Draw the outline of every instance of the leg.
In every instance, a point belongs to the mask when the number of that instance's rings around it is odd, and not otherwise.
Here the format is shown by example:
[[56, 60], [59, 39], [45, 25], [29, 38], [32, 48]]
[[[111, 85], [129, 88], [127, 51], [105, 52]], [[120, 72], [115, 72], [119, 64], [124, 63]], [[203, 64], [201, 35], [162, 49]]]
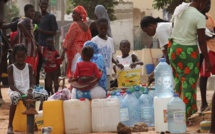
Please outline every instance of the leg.
[[211, 123], [210, 133], [215, 133], [215, 93], [214, 93], [212, 101], [212, 110]]
[[55, 93], [58, 92], [59, 86], [59, 72], [57, 71], [53, 73], [53, 77], [54, 85]]
[[45, 84], [45, 86], [49, 96], [50, 96], [50, 93], [53, 94], [52, 87], [52, 74], [50, 73], [46, 73]]
[[208, 77], [202, 77], [201, 75], [200, 79], [200, 83], [199, 87], [200, 85], [201, 97], [202, 102], [201, 107], [201, 111], [204, 111], [205, 109], [208, 105], [206, 98], [207, 83]]
[[42, 55], [40, 54], [38, 54], [38, 61], [37, 72], [36, 81], [36, 85], [39, 85], [40, 84], [39, 79], [40, 81], [40, 72], [42, 67], [43, 61]]

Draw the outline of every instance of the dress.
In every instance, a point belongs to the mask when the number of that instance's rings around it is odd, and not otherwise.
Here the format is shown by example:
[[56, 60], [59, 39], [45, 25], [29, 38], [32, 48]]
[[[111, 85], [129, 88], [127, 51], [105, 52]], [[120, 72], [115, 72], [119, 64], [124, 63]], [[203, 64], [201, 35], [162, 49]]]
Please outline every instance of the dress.
[[81, 53], [81, 51], [85, 42], [89, 40], [91, 40], [91, 35], [89, 27], [88, 30], [86, 32], [82, 30], [78, 23], [77, 22], [73, 22], [70, 27], [68, 33], [66, 35], [65, 42], [64, 40], [63, 47], [68, 50], [66, 51], [67, 57], [67, 63], [68, 61], [67, 68], [67, 76], [70, 77], [74, 74], [73, 73], [71, 70], [72, 64], [73, 59], [77, 53]]

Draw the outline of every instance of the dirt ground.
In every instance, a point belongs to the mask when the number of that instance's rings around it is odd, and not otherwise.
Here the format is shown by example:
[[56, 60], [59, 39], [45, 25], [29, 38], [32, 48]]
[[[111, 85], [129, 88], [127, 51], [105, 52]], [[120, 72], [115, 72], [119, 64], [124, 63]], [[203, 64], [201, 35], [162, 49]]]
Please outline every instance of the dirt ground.
[[[3, 98], [5, 102], [0, 109], [0, 134], [6, 134], [7, 130], [8, 123], [9, 107], [10, 100], [7, 94], [8, 88], [2, 88]], [[187, 133], [197, 133], [198, 128], [199, 130], [199, 125], [202, 120], [202, 118], [199, 118], [195, 121], [194, 121], [192, 126], [188, 126], [187, 129]], [[214, 91], [211, 90], [207, 92], [207, 98], [209, 102], [211, 102], [212, 96]], [[197, 94], [198, 96], [197, 98], [198, 102], [198, 106], [199, 108], [201, 104], [200, 103], [201, 99], [199, 89]], [[150, 132], [140, 133], [134, 133], [137, 134], [156, 134], [156, 132], [152, 131], [148, 131]], [[21, 133], [15, 132], [15, 134], [23, 134], [25, 133]], [[40, 134], [40, 132], [35, 132], [35, 134]]]

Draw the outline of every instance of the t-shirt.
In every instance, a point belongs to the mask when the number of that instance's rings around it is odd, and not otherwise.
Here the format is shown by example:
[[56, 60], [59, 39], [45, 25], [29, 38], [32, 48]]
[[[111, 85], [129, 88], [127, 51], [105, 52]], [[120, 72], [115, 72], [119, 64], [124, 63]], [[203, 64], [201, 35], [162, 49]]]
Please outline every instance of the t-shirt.
[[171, 38], [172, 30], [173, 30], [172, 27], [172, 23], [168, 22], [161, 22], [163, 23], [158, 23], [157, 26], [155, 36], [158, 38], [161, 50], [164, 50], [164, 46], [168, 44], [169, 40], [170, 36]]
[[107, 37], [107, 40], [102, 39], [98, 36], [95, 36], [91, 41], [95, 43], [96, 44], [97, 44], [99, 51], [100, 54], [104, 57], [105, 63], [107, 74], [107, 75], [111, 75], [112, 73], [112, 57], [114, 53], [114, 42], [112, 38], [111, 37]]
[[76, 65], [76, 69], [74, 75], [74, 79], [78, 78], [79, 77], [87, 76], [91, 77], [94, 76], [99, 79], [100, 77], [101, 79], [102, 74], [99, 70], [96, 64], [92, 62], [87, 62], [81, 61], [83, 62], [78, 62]]
[[[56, 18], [52, 13], [51, 15], [50, 13], [42, 17], [42, 19], [40, 23], [39, 28], [45, 30], [50, 31], [54, 31], [58, 30], [58, 26], [57, 23]], [[45, 34], [40, 32], [39, 35], [39, 45], [44, 46], [46, 45], [46, 39], [51, 37], [52, 38], [53, 36]]]
[[192, 7], [189, 7], [188, 9], [184, 11], [184, 12], [181, 16], [176, 18], [176, 17], [172, 19], [174, 26], [172, 36], [173, 40], [177, 43], [183, 45], [197, 45], [197, 30], [200, 29], [205, 29], [206, 27], [206, 23], [205, 16], [199, 12], [196, 8]]
[[116, 59], [120, 64], [125, 65], [129, 65], [133, 63], [132, 58], [132, 56], [130, 55], [124, 58], [121, 57], [123, 56], [117, 56]]

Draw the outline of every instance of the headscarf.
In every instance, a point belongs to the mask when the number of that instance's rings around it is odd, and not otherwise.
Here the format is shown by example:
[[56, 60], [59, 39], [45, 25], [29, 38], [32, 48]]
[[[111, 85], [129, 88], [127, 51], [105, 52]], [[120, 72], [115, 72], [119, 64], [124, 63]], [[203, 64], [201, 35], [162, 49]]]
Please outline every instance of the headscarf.
[[107, 11], [103, 5], [97, 5], [95, 8], [95, 13], [94, 11], [95, 15], [99, 18], [97, 19], [102, 18], [104, 18], [108, 20], [108, 36], [112, 37], [112, 35], [110, 25], [110, 19], [108, 14]]
[[88, 16], [86, 11], [84, 7], [82, 6], [78, 6], [74, 8], [74, 12], [75, 10], [78, 14], [79, 13], [85, 23], [87, 20], [87, 16]]
[[84, 47], [89, 46], [93, 48], [94, 50], [94, 54], [98, 54], [99, 52], [99, 50], [97, 44], [95, 44], [95, 43], [91, 41], [87, 41], [86, 43], [85, 41]]

